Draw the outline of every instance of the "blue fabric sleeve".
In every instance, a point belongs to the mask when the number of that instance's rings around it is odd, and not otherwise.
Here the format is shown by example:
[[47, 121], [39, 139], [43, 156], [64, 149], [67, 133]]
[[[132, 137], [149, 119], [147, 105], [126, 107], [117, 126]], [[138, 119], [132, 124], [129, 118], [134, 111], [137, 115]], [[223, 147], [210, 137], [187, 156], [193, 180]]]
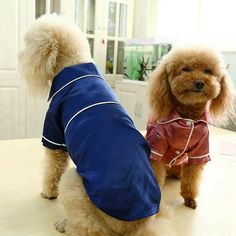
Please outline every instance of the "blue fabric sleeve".
[[61, 149], [65, 151], [67, 151], [67, 150], [64, 138], [64, 132], [62, 127], [60, 123], [56, 117], [48, 111], [44, 122], [43, 135], [42, 140], [43, 146], [47, 147], [47, 148], [55, 150], [56, 149]]

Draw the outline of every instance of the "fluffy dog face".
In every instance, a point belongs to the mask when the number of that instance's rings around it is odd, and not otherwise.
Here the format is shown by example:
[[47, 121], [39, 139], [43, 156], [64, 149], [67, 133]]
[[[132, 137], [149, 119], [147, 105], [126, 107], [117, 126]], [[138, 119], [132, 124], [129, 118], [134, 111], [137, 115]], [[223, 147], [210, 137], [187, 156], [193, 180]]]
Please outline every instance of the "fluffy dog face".
[[199, 103], [206, 103], [212, 99], [216, 98], [219, 95], [221, 88], [222, 71], [220, 69], [221, 64], [217, 57], [207, 59], [206, 53], [202, 52], [189, 52], [187, 53], [183, 51], [178, 53], [175, 56], [178, 61], [168, 67], [167, 65], [168, 80], [170, 87], [171, 91], [174, 96], [179, 102], [183, 104], [188, 105]]
[[196, 47], [180, 48], [175, 48], [164, 58], [153, 73], [151, 79], [149, 95], [149, 101], [154, 119], [160, 119], [166, 117], [172, 109], [176, 110], [176, 106], [178, 106], [178, 111], [191, 109], [196, 111], [198, 109], [202, 112], [207, 109], [213, 119], [223, 122], [234, 115], [233, 101], [233, 87], [221, 54], [210, 48], [206, 47], [194, 46]]

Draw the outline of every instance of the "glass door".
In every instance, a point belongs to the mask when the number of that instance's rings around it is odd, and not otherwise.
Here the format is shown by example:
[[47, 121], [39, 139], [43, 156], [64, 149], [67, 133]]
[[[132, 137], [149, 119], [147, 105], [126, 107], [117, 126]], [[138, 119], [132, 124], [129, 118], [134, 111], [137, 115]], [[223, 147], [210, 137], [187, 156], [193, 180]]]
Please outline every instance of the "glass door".
[[75, 0], [75, 22], [86, 35], [88, 39], [90, 46], [92, 56], [94, 56], [94, 50], [95, 30], [95, 20], [96, 4], [96, 0]]
[[106, 74], [123, 74], [123, 68], [124, 48], [124, 42], [127, 37], [127, 27], [128, 7], [128, 3], [126, 3], [118, 1], [109, 1], [108, 10], [108, 16], [107, 35], [107, 39], [106, 62]]
[[61, 1], [59, 0], [35, 0], [35, 19], [39, 18], [40, 16], [45, 14], [48, 13], [55, 13], [60, 14], [61, 12]]

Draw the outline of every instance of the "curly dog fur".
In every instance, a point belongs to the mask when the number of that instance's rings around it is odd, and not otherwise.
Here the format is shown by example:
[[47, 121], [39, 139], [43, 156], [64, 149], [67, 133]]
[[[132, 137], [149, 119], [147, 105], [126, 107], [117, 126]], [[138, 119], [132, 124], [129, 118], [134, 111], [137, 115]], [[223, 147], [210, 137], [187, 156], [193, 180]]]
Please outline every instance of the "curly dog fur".
[[[158, 121], [168, 116], [173, 109], [182, 117], [193, 120], [197, 120], [201, 118], [202, 114], [207, 111], [212, 119], [219, 124], [223, 124], [234, 115], [233, 100], [233, 87], [227, 71], [227, 67], [223, 60], [222, 55], [211, 48], [201, 45], [196, 45], [192, 47], [178, 47], [172, 50], [161, 62], [154, 72], [152, 77], [149, 94], [149, 101], [151, 109], [151, 116], [154, 121]], [[152, 160], [152, 166], [161, 186], [163, 186], [167, 175], [171, 177], [176, 177], [181, 179], [181, 194], [184, 199], [185, 205], [191, 208], [196, 208], [197, 204], [196, 199], [198, 192], [200, 177], [206, 163], [194, 164], [185, 164], [173, 166], [169, 170], [162, 161], [158, 161]]]
[[[172, 231], [168, 224], [166, 214], [167, 210], [161, 210], [158, 214], [141, 220], [133, 221], [120, 221], [105, 214], [93, 205], [87, 195], [82, 182], [82, 179], [74, 169], [70, 169], [65, 171], [68, 164], [69, 157], [68, 153], [60, 150], [52, 150], [46, 149], [46, 162], [43, 181], [43, 187], [42, 196], [49, 199], [56, 198], [58, 195], [66, 211], [67, 216], [67, 220], [60, 221], [55, 224], [57, 230], [71, 236], [81, 235], [98, 236], [103, 236], [122, 235], [126, 236], [131, 235], [143, 236], [172, 235]], [[77, 64], [91, 62], [92, 60], [90, 53], [89, 45], [86, 38], [83, 34], [76, 26], [65, 24], [60, 18], [53, 16], [44, 16], [36, 21], [36, 22], [27, 32], [25, 38], [25, 48], [19, 53], [19, 60], [22, 76], [27, 82], [29, 89], [36, 93], [47, 94], [50, 88], [52, 81], [56, 74], [66, 67]]]

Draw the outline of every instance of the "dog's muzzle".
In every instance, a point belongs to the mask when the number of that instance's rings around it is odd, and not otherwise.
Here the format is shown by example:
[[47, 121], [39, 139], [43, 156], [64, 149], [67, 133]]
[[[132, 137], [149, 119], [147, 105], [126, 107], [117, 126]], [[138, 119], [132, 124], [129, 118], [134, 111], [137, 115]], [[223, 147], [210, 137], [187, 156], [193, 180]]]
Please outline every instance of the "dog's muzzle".
[[204, 82], [200, 80], [196, 80], [195, 82], [194, 80], [194, 85], [196, 90], [194, 91], [198, 92], [202, 91], [204, 87]]

